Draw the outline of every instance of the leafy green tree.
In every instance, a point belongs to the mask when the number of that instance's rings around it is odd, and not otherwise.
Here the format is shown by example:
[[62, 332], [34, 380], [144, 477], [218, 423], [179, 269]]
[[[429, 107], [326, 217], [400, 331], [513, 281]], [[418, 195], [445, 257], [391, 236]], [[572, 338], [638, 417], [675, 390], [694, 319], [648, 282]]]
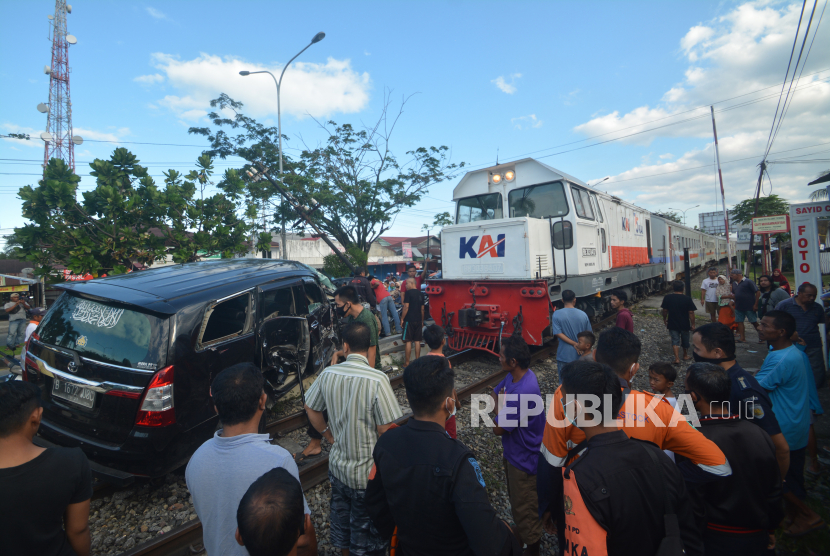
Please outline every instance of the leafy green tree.
[[184, 175], [174, 170], [165, 171], [165, 187], [161, 191], [134, 154], [123, 148], [116, 148], [109, 160], [97, 159], [90, 164], [91, 174], [96, 180], [96, 189], [78, 194], [79, 177], [60, 159], [50, 159], [39, 185], [22, 187], [18, 194], [23, 202], [23, 214], [30, 222], [15, 230], [15, 237], [19, 245], [15, 251], [17, 257], [32, 261], [39, 274], [49, 274], [57, 263], [77, 273], [108, 274], [124, 273], [135, 264], [151, 265], [171, 255], [174, 262], [193, 262], [204, 256], [220, 255], [229, 257], [247, 252], [250, 246], [246, 236], [250, 227], [238, 214], [241, 209], [244, 184], [235, 171], [226, 171], [221, 187], [224, 191], [206, 198], [205, 194], [213, 169], [211, 157], [203, 155], [197, 160], [196, 169]]
[[[332, 253], [324, 257], [324, 266], [323, 271], [327, 274], [334, 277], [345, 277], [350, 275], [351, 271], [349, 268], [338, 255]], [[356, 267], [365, 267], [368, 260], [368, 254], [364, 252], [355, 245], [346, 249], [343, 255]]]
[[658, 213], [659, 216], [665, 219], [679, 224], [683, 224], [681, 216], [678, 212], [674, 211], [669, 211], [667, 212]]
[[[812, 191], [809, 198], [811, 202], [815, 202], [824, 201], [828, 199], [827, 191], [826, 187], [825, 182], [819, 184], [818, 188]], [[823, 170], [817, 175], [816, 180], [823, 178], [826, 178], [826, 176], [830, 175], [830, 170]]]
[[[789, 214], [789, 203], [777, 195], [773, 194], [758, 199], [758, 210], [756, 215], [755, 210], [755, 198], [746, 199], [737, 204], [730, 210], [730, 214], [734, 217], [735, 221], [745, 225], [750, 225], [754, 216], [771, 216], [783, 214]], [[791, 237], [789, 233], [774, 235], [776, 241], [779, 246], [777, 267], [780, 268], [782, 264], [784, 255], [783, 243], [789, 241]]]
[[[406, 162], [401, 163], [392, 151], [391, 140], [406, 101], [402, 102], [397, 114], [390, 114], [388, 98], [376, 123], [363, 129], [330, 121], [319, 124], [326, 135], [325, 142], [315, 148], [305, 147], [295, 160], [284, 155], [284, 182], [291, 195], [308, 210], [316, 226], [348, 249], [353, 246], [368, 254], [371, 243], [391, 227], [398, 213], [418, 202], [431, 186], [453, 177], [465, 165], [450, 162], [449, 147], [421, 147], [406, 152]], [[277, 204], [280, 195], [267, 180], [254, 181], [247, 176], [247, 170], [256, 164], [262, 164], [274, 180], [278, 179], [278, 136], [276, 128], [264, 126], [242, 113], [242, 104], [223, 94], [210, 104], [220, 112], [212, 112], [209, 117], [218, 129], [190, 128], [190, 133], [206, 136], [212, 145], [205, 153], [217, 157], [238, 156], [250, 162], [240, 174], [248, 184], [252, 199], [269, 202], [272, 212], [268, 215], [275, 223], [285, 220], [291, 228], [301, 230], [306, 225], [288, 203]]]

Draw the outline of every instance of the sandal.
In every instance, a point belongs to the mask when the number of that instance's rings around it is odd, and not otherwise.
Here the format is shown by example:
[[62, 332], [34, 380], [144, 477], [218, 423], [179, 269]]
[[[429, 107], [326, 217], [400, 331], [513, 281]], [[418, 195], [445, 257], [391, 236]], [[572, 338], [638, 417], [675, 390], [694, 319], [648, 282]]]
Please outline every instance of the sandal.
[[823, 519], [819, 518], [818, 520], [808, 525], [802, 530], [793, 531], [791, 526], [784, 530], [784, 534], [790, 537], [801, 537], [821, 528], [824, 527], [825, 523]]
[[302, 452], [298, 454], [293, 454], [293, 457], [296, 464], [299, 467], [310, 462], [306, 460], [311, 460], [318, 457], [322, 455], [322, 449], [321, 452], [314, 454], [303, 454]]

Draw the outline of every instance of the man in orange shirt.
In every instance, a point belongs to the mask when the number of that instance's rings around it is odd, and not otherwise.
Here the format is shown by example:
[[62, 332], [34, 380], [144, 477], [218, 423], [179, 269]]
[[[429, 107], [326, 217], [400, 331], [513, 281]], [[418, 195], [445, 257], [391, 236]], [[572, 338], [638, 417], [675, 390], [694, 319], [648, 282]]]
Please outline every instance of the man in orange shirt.
[[[630, 381], [639, 369], [638, 359], [641, 351], [641, 342], [634, 334], [618, 327], [611, 327], [600, 334], [594, 353], [595, 361], [610, 366], [618, 377], [624, 398], [618, 414], [618, 427], [631, 438], [649, 441], [689, 460], [681, 469], [687, 481], [701, 483], [731, 475], [729, 463], [719, 448], [695, 429], [669, 403], [650, 393], [630, 389]], [[566, 419], [561, 388], [556, 391], [548, 409], [538, 473], [539, 510], [547, 531], [553, 535], [554, 526], [552, 518], [556, 517], [561, 537], [564, 520], [561, 471], [566, 462], [581, 452], [580, 444], [585, 440], [585, 434]], [[677, 402], [682, 406], [682, 396]]]

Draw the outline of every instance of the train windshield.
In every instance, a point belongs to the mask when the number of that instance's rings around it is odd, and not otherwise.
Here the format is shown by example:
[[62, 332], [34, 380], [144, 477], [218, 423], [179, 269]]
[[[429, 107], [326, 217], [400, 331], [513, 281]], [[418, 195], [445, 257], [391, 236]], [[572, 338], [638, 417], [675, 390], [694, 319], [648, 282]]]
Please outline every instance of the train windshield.
[[460, 224], [484, 220], [503, 219], [503, 211], [501, 194], [497, 193], [493, 193], [459, 199], [457, 207], [457, 216], [456, 223]]
[[568, 204], [562, 182], [539, 184], [514, 190], [509, 193], [509, 203], [510, 217], [520, 217], [525, 216], [537, 218], [543, 218], [563, 216], [569, 213]]

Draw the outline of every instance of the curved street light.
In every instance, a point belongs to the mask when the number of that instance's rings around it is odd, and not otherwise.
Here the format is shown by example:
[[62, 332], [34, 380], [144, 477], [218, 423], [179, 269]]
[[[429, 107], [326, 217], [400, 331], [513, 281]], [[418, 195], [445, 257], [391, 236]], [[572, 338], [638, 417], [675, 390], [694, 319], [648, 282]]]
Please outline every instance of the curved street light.
[[[274, 80], [277, 90], [278, 112], [278, 123], [279, 165], [279, 178], [282, 186], [284, 185], [283, 178], [283, 157], [282, 144], [281, 121], [280, 89], [282, 80], [286, 70], [294, 60], [312, 45], [322, 40], [326, 37], [324, 32], [319, 32], [312, 38], [310, 43], [288, 61], [285, 65], [281, 73], [279, 80], [269, 71], [265, 70], [261, 71], [240, 71], [238, 75], [245, 76], [256, 74], [269, 74]], [[287, 259], [287, 249], [285, 220], [283, 216], [281, 231], [281, 250], [283, 259]], [[283, 204], [281, 199], [280, 205]]]
[[686, 211], [699, 207], [701, 205], [696, 205], [683, 210], [669, 207], [669, 210], [674, 210], [679, 211], [683, 213], [683, 224], [685, 227], [686, 223]]

